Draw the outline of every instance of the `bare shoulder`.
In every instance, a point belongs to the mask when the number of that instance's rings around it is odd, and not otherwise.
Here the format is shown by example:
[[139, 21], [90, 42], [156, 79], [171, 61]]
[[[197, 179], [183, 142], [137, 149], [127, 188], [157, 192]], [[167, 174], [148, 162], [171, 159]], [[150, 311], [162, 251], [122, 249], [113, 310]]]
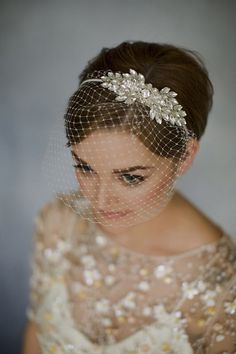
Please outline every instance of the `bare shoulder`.
[[42, 352], [40, 349], [40, 348], [37, 337], [37, 330], [36, 326], [32, 321], [28, 321], [26, 324], [23, 336], [22, 343], [22, 349], [21, 354], [42, 354]]

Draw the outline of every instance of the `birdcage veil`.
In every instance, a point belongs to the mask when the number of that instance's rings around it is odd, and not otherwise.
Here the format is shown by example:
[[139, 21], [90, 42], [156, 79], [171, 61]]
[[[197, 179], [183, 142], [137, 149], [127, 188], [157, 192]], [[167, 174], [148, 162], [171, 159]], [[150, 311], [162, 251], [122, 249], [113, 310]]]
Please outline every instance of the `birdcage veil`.
[[144, 76], [131, 68], [128, 72], [113, 72], [109, 70], [100, 70], [89, 73], [70, 98], [64, 116], [57, 119], [46, 150], [42, 166], [43, 174], [51, 189], [59, 199], [76, 213], [86, 219], [106, 225], [132, 226], [154, 217], [166, 206], [173, 194], [176, 182], [191, 151], [195, 137], [193, 131], [187, 127], [187, 114], [177, 100], [178, 93], [173, 91], [167, 86], [159, 90], [151, 84], [145, 81]]

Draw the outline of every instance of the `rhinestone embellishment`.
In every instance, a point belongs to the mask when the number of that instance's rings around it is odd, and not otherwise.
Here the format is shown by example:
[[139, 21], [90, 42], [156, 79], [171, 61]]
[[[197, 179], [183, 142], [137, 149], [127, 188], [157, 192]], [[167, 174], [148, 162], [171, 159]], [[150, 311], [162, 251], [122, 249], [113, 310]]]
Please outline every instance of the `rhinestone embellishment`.
[[101, 86], [110, 90], [117, 94], [115, 100], [119, 102], [123, 102], [129, 105], [136, 101], [150, 108], [149, 115], [151, 120], [155, 119], [157, 123], [161, 124], [163, 119], [173, 125], [183, 126], [186, 125], [186, 121], [184, 117], [187, 115], [186, 113], [176, 99], [177, 93], [173, 91], [171, 91], [169, 87], [165, 87], [160, 90], [152, 86], [151, 82], [146, 85], [144, 76], [132, 69], [129, 69], [129, 73], [123, 73], [115, 72], [117, 73], [110, 72], [106, 75], [101, 76], [102, 83]]

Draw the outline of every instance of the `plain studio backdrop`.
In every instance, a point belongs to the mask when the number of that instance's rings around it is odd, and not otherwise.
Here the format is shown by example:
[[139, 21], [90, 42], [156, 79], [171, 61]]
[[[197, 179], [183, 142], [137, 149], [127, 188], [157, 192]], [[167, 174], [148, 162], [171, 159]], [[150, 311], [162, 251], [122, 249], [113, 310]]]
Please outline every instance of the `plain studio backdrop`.
[[218, 223], [236, 239], [235, 201], [236, 197], [236, 142], [235, 91], [235, 23], [236, 1], [189, 0], [169, 1], [148, 0], [56, 1], [1, 1], [1, 94], [0, 163], [1, 175], [0, 192], [1, 202], [0, 219], [1, 223], [0, 268], [1, 291], [0, 296], [1, 311], [0, 320], [0, 353], [20, 353], [21, 339], [25, 322], [25, 311], [28, 300], [29, 262], [32, 240], [33, 221], [39, 208], [52, 196], [40, 174], [41, 164], [53, 122], [63, 115], [67, 100], [78, 85], [78, 75], [88, 60], [99, 52], [102, 47], [114, 46], [125, 40], [137, 40], [163, 42], [182, 46], [199, 51], [205, 61], [215, 89], [214, 102], [207, 129], [202, 139], [200, 151], [191, 169], [183, 178], [179, 184], [179, 189], [210, 217]]

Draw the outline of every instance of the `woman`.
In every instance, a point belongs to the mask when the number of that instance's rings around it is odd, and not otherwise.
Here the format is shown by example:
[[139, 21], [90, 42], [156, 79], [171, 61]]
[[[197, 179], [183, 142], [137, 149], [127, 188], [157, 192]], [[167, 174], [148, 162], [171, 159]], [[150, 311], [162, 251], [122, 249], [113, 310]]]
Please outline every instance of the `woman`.
[[26, 330], [23, 353], [195, 353], [236, 353], [236, 248], [230, 236], [226, 235], [222, 229], [199, 210], [175, 188], [175, 183], [190, 167], [197, 153], [200, 140], [205, 130], [208, 115], [212, 105], [213, 88], [202, 60], [196, 52], [166, 44], [140, 42], [124, 42], [113, 48], [104, 48], [86, 67], [81, 74], [79, 88], [70, 98], [65, 117], [66, 146], [62, 144], [75, 168], [72, 179], [76, 181], [76, 189], [71, 188], [70, 169], [60, 162], [59, 143], [54, 140], [48, 152], [53, 158], [48, 165], [54, 172], [57, 167], [51, 164], [57, 161], [60, 171], [57, 175], [61, 188], [63, 180], [68, 191], [59, 193], [41, 209], [36, 219], [34, 251], [32, 261], [31, 300], [27, 313], [29, 321]]

